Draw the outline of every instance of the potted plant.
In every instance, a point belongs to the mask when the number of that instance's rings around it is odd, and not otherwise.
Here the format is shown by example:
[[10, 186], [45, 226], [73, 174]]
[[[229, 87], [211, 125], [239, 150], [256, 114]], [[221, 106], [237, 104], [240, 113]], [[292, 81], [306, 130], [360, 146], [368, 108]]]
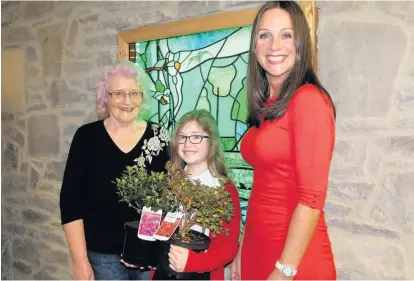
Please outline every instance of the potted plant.
[[166, 184], [167, 176], [164, 172], [160, 172], [148, 174], [146, 170], [135, 165], [133, 166], [127, 166], [121, 177], [115, 180], [117, 191], [121, 198], [121, 202], [126, 202], [130, 208], [134, 208], [141, 217], [141, 229], [139, 229], [140, 220], [125, 223], [124, 227], [125, 231], [125, 236], [122, 257], [125, 262], [141, 267], [153, 266], [157, 266], [160, 242], [146, 237], [152, 237], [153, 232], [158, 226], [161, 219], [157, 214], [146, 216], [141, 216], [144, 206], [149, 207], [154, 211], [162, 210], [163, 212], [176, 211], [178, 205], [177, 204], [174, 196]]
[[207, 228], [213, 237], [222, 232], [227, 233], [228, 229], [224, 229], [223, 222], [229, 222], [233, 216], [234, 208], [230, 195], [225, 189], [223, 185], [218, 188], [213, 188], [203, 185], [198, 181], [191, 180], [186, 172], [181, 170], [172, 171], [171, 163], [167, 163], [167, 168], [168, 172], [167, 183], [171, 193], [175, 196], [176, 201], [179, 205], [180, 211], [183, 215], [177, 231], [170, 238], [162, 244], [162, 249], [163, 253], [160, 257], [159, 264], [157, 270], [163, 270], [168, 276], [175, 275], [177, 279], [187, 279], [193, 273], [178, 273], [169, 268], [168, 254], [171, 243], [197, 252], [205, 250], [209, 247], [210, 238], [204, 234], [190, 229], [195, 225], [199, 225], [204, 233]]
[[[162, 209], [163, 213], [179, 211], [183, 215], [177, 230], [167, 241], [161, 242], [159, 252], [154, 247], [154, 242], [151, 246], [152, 257], [150, 265], [154, 266], [156, 257], [159, 256], [157, 270], [164, 271], [168, 276], [175, 275], [177, 279], [186, 279], [192, 273], [179, 273], [169, 269], [168, 253], [171, 243], [195, 251], [202, 251], [208, 248], [210, 239], [206, 234], [190, 229], [195, 225], [199, 225], [204, 233], [207, 228], [213, 237], [223, 232], [227, 234], [228, 230], [223, 228], [224, 222], [229, 222], [233, 216], [234, 208], [230, 195], [222, 185], [218, 188], [214, 188], [203, 185], [198, 181], [191, 180], [186, 172], [178, 170], [173, 171], [171, 163], [167, 162], [167, 174], [160, 172], [153, 172], [149, 174], [143, 169], [136, 166], [129, 166], [119, 179], [114, 181], [118, 188], [118, 192], [122, 199], [138, 212], [142, 211], [143, 206], [150, 206], [155, 210]], [[137, 261], [143, 260], [137, 258], [137, 253], [146, 251], [143, 243], [148, 241], [139, 241], [141, 245], [136, 245], [137, 240], [129, 239], [124, 240], [132, 246], [124, 245], [124, 254], [134, 250], [135, 255], [130, 261], [123, 259], [127, 262], [138, 266]], [[137, 229], [129, 232], [137, 237]], [[129, 235], [127, 231], [126, 238]]]

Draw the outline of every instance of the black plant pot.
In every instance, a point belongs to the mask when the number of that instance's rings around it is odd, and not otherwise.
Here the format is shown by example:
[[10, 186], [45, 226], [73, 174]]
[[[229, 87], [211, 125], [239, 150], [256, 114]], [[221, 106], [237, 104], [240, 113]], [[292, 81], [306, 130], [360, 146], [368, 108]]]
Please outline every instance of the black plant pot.
[[176, 236], [177, 232], [172, 236], [169, 240], [161, 242], [160, 251], [160, 255], [157, 268], [153, 277], [153, 280], [210, 280], [210, 273], [179, 272], [172, 270], [169, 266], [169, 259], [168, 255], [170, 248], [170, 244], [175, 245], [192, 250], [196, 252], [200, 252], [208, 249], [209, 245], [211, 241], [209, 237], [202, 233], [196, 231], [190, 230], [190, 234], [192, 239], [193, 240], [189, 242], [183, 241]]
[[146, 267], [151, 266], [153, 267], [157, 265], [158, 258], [161, 244], [160, 241], [149, 241], [141, 239], [137, 237], [139, 224], [139, 221], [134, 221], [132, 222], [128, 222], [124, 224], [125, 234], [124, 244], [123, 249], [122, 257], [125, 262], [138, 266]]

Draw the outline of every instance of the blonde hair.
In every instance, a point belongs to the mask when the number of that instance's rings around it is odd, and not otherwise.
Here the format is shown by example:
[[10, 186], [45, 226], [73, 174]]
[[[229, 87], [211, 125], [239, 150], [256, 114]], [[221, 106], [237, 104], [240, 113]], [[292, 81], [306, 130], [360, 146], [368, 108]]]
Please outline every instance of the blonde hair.
[[228, 170], [225, 162], [224, 155], [221, 145], [220, 137], [216, 121], [212, 115], [207, 110], [194, 110], [183, 115], [178, 122], [174, 131], [172, 138], [170, 150], [171, 154], [171, 162], [173, 171], [178, 170], [183, 170], [186, 164], [178, 155], [178, 144], [177, 137], [182, 128], [187, 124], [194, 121], [208, 134], [210, 142], [209, 153], [207, 160], [209, 170], [213, 175], [221, 180], [225, 183], [229, 182]]

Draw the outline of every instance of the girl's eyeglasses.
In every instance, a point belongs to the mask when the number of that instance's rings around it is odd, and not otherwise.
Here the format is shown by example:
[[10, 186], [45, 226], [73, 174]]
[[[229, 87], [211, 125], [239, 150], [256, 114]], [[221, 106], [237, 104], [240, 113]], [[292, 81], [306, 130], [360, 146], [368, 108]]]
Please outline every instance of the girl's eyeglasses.
[[201, 143], [204, 138], [209, 139], [209, 136], [197, 135], [183, 136], [185, 135], [180, 135], [177, 137], [179, 145], [180, 144], [185, 144], [188, 138], [192, 144], [197, 144]]

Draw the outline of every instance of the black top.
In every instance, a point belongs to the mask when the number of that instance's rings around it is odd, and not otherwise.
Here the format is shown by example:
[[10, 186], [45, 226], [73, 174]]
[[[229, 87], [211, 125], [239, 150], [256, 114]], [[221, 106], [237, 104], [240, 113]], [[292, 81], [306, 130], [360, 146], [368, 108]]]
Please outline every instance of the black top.
[[133, 149], [127, 153], [121, 151], [108, 134], [102, 120], [83, 125], [76, 132], [72, 141], [65, 169], [60, 197], [61, 221], [65, 224], [76, 220], [83, 219], [87, 249], [98, 253], [121, 254], [124, 236], [124, 222], [139, 220], [139, 214], [125, 202], [121, 202], [114, 183], [115, 179], [120, 176], [127, 165], [131, 166], [137, 164], [144, 167], [149, 171], [165, 171], [165, 165], [168, 158], [168, 147], [170, 139], [169, 132], [163, 127], [149, 121], [141, 139]]

